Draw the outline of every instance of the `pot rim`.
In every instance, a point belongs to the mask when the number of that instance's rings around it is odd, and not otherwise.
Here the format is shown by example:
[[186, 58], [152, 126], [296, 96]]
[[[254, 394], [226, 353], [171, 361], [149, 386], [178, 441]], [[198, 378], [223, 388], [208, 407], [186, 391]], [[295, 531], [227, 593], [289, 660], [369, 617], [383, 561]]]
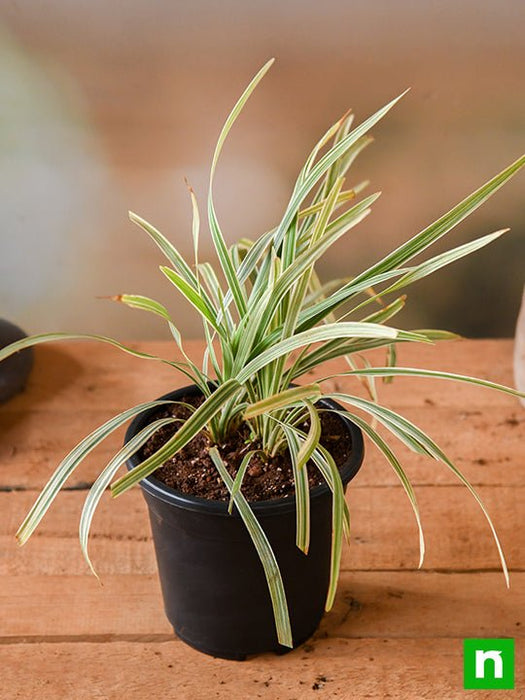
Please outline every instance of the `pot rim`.
[[[219, 516], [240, 517], [237, 508], [233, 509], [231, 515], [228, 511], [228, 502], [206, 499], [176, 491], [151, 475], [144, 478], [140, 483], [141, 488], [149, 494], [167, 503], [187, 510], [205, 512]], [[344, 487], [356, 475], [360, 468], [364, 457], [364, 445], [362, 432], [360, 428], [346, 417], [337, 414], [338, 419], [343, 423], [350, 437], [352, 446], [350, 456], [339, 469]], [[295, 495], [282, 498], [248, 502], [254, 513], [269, 515], [295, 510], [296, 506]], [[124, 443], [126, 443], [148, 423], [147, 419], [159, 409], [155, 407], [139, 413], [129, 425], [125, 434]], [[199, 387], [194, 384], [167, 393], [155, 400], [179, 400], [182, 395], [193, 395], [201, 393]], [[323, 484], [310, 489], [310, 499], [317, 499], [330, 492], [328, 485]], [[341, 405], [331, 399], [323, 398], [317, 402], [321, 407], [330, 409], [345, 410]], [[139, 456], [135, 454], [125, 462], [128, 471], [139, 464]]]

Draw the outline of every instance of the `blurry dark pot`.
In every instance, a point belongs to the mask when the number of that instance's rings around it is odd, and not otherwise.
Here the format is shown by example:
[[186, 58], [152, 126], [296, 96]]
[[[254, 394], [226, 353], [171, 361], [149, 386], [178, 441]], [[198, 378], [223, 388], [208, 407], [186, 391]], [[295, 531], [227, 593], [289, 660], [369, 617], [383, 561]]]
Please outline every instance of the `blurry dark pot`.
[[[281, 653], [288, 650], [277, 642], [271, 602], [263, 569], [254, 546], [238, 513], [228, 514], [226, 502], [207, 500], [180, 493], [162, 483], [151, 475], [140, 483], [148, 506], [166, 614], [177, 635], [191, 646], [210, 655], [232, 659], [244, 659], [247, 655], [270, 651]], [[291, 497], [250, 503], [268, 538], [280, 568], [288, 602], [294, 645], [299, 646], [314, 633], [322, 617], [329, 584], [332, 499], [328, 486], [322, 485], [311, 490], [311, 541], [308, 555], [304, 555], [295, 545], [295, 498]], [[340, 418], [346, 438], [351, 442], [350, 458], [339, 469], [345, 487], [357, 472], [362, 462], [364, 451], [362, 434], [359, 428], [345, 418]], [[126, 442], [154, 419], [156, 409], [151, 409], [136, 417], [127, 429]], [[180, 401], [184, 396], [199, 395], [200, 390], [194, 385], [170, 393], [160, 398]], [[333, 401], [324, 400], [318, 404], [324, 408], [342, 408]], [[140, 462], [136, 455], [127, 462], [128, 470]]]
[[[23, 390], [33, 365], [33, 351], [30, 347], [9, 357], [0, 363], [0, 403], [4, 402]], [[0, 349], [27, 336], [25, 332], [17, 326], [10, 322], [4, 319], [0, 319]]]

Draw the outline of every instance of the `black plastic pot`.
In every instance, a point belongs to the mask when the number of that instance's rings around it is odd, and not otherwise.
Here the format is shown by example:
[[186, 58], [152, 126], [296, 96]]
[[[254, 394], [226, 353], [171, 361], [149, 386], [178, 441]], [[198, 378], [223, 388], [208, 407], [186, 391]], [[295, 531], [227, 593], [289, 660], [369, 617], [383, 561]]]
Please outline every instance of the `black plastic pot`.
[[[270, 596], [262, 566], [252, 542], [238, 513], [228, 514], [227, 503], [183, 495], [151, 476], [140, 482], [148, 506], [166, 614], [177, 635], [191, 646], [210, 655], [232, 659], [244, 659], [247, 655], [270, 651], [282, 653], [288, 650], [277, 642]], [[295, 498], [287, 498], [256, 502], [251, 505], [271, 544], [282, 574], [290, 615], [294, 646], [300, 645], [314, 633], [322, 617], [329, 583], [331, 535], [331, 493], [326, 485], [311, 490], [311, 541], [308, 555], [304, 555], [295, 545]], [[356, 425], [340, 417], [351, 444], [351, 456], [340, 470], [345, 487], [357, 472], [362, 462], [364, 451], [362, 433]], [[126, 442], [154, 419], [154, 408], [137, 416], [130, 425], [126, 434]], [[199, 389], [193, 385], [167, 394], [161, 399], [180, 400], [184, 396], [199, 395]], [[333, 401], [324, 400], [318, 404], [325, 408], [342, 408]], [[135, 455], [127, 464], [129, 470], [140, 461]]]

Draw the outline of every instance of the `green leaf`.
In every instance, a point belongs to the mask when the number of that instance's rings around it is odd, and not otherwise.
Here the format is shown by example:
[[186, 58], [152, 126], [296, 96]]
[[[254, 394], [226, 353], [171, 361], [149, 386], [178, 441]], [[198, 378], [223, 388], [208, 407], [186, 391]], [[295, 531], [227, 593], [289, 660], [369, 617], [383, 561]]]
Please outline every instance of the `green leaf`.
[[220, 323], [224, 319], [230, 332], [234, 330], [234, 325], [232, 317], [229, 311], [226, 307], [225, 301], [221, 287], [213, 267], [208, 263], [203, 263], [198, 265], [198, 270], [207, 288], [213, 302], [218, 310], [217, 315], [217, 322]]
[[16, 534], [19, 544], [22, 545], [27, 541], [38, 525], [67, 479], [89, 453], [118, 428], [131, 418], [150, 408], [167, 404], [172, 402], [164, 400], [144, 403], [138, 405], [121, 413], [105, 423], [82, 440], [61, 462], [50, 479], [42, 490]]
[[101, 342], [112, 346], [124, 352], [140, 359], [153, 360], [170, 366], [177, 369], [186, 375], [191, 381], [195, 380], [194, 376], [188, 369], [188, 364], [166, 360], [157, 356], [146, 353], [125, 345], [109, 337], [93, 334], [79, 334], [61, 333], [49, 333], [30, 336], [22, 339], [0, 349], [0, 362], [20, 351], [30, 347], [44, 343], [65, 340], [84, 340]]
[[304, 402], [309, 414], [310, 420], [310, 428], [306, 440], [303, 442], [297, 455], [297, 469], [305, 471], [304, 468], [319, 444], [321, 433], [321, 425], [318, 412], [314, 407], [310, 400], [305, 400]]
[[[309, 306], [314, 304], [321, 300], [325, 299], [327, 296], [340, 288], [349, 281], [349, 278], [338, 278], [329, 281], [323, 284], [319, 283], [310, 286], [311, 290], [305, 299], [304, 305]], [[317, 276], [314, 270], [314, 272], [313, 278]]]
[[211, 303], [200, 287], [197, 291], [172, 269], [162, 266], [161, 271], [169, 280], [183, 295], [186, 299], [210, 324], [219, 334], [223, 334], [223, 330], [221, 326], [217, 321], [217, 314]]
[[335, 145], [321, 158], [304, 179], [299, 180], [290, 200], [283, 218], [275, 234], [275, 244], [277, 248], [281, 245], [286, 233], [302, 202], [316, 183], [331, 166], [341, 157], [385, 115], [404, 95], [405, 91], [366, 120]]
[[344, 373], [353, 375], [390, 377], [401, 376], [414, 376], [421, 377], [436, 378], [471, 384], [482, 387], [488, 388], [520, 398], [525, 398], [525, 394], [510, 387], [489, 381], [465, 375], [441, 371], [402, 367], [388, 367], [373, 367], [362, 369], [354, 370]]
[[423, 251], [446, 234], [480, 206], [525, 165], [525, 154], [510, 165], [436, 221], [367, 270], [356, 277], [352, 283], [358, 284], [364, 280], [383, 272], [394, 269], [403, 264]]
[[98, 577], [88, 554], [88, 536], [94, 514], [102, 495], [120, 466], [128, 460], [160, 427], [173, 423], [176, 418], [163, 418], [148, 425], [138, 433], [118, 451], [98, 477], [89, 491], [82, 511], [79, 528], [79, 539], [83, 555], [93, 574]]
[[389, 320], [400, 312], [404, 307], [407, 299], [406, 295], [402, 295], [386, 306], [364, 318], [362, 322], [379, 323], [381, 324]]
[[343, 323], [326, 324], [320, 327], [316, 327], [285, 339], [263, 350], [256, 348], [252, 359], [237, 376], [240, 383], [244, 383], [254, 374], [274, 360], [295, 350], [310, 344], [334, 339], [355, 338], [392, 339], [421, 341], [425, 339], [415, 334], [376, 324], [347, 322]]
[[415, 267], [383, 292], [385, 295], [409, 285], [418, 280], [423, 278], [456, 261], [486, 246], [510, 230], [506, 228], [479, 238], [475, 240], [444, 252], [426, 261]]
[[302, 402], [307, 399], [313, 399], [321, 397], [321, 390], [318, 384], [307, 385], [288, 389], [278, 394], [268, 397], [248, 406], [244, 412], [244, 418], [248, 420], [265, 413], [279, 409], [279, 408], [288, 407], [298, 402]]
[[229, 514], [233, 513], [232, 512], [236, 494], [241, 490], [242, 482], [247, 469], [253, 456], [259, 452], [259, 450], [251, 450], [243, 458], [232, 485], [228, 507]]
[[[312, 237], [314, 242], [289, 265], [277, 281], [261, 324], [260, 333], [265, 331], [276, 310], [282, 302], [284, 296], [292, 286], [297, 285], [301, 275], [310, 269], [315, 263], [346, 230], [340, 229], [329, 234], [325, 233], [321, 236], [319, 231], [314, 230]], [[351, 210], [353, 216], [357, 221], [367, 215], [370, 210], [370, 205], [380, 196], [376, 193], [355, 205]], [[327, 209], [321, 213], [329, 216], [331, 211], [330, 207], [334, 202], [328, 198]], [[321, 228], [326, 221], [321, 217], [319, 220]], [[315, 235], [320, 236], [315, 241]], [[301, 309], [297, 309], [297, 316]]]
[[319, 153], [329, 141], [331, 139], [336, 136], [337, 133], [344, 124], [350, 125], [353, 121], [353, 117], [348, 110], [338, 121], [331, 125], [314, 147], [306, 160], [304, 165], [298, 176], [297, 181], [298, 183], [302, 183], [310, 172], [314, 163], [317, 158]]
[[334, 603], [339, 577], [342, 548], [344, 521], [348, 513], [345, 500], [343, 485], [339, 471], [330, 453], [323, 446], [319, 445], [312, 455], [313, 460], [323, 475], [333, 495], [332, 518], [332, 531], [330, 577], [329, 587], [324, 610], [329, 611]]
[[246, 310], [246, 304], [243, 292], [238, 280], [237, 273], [231, 259], [218, 222], [213, 201], [213, 183], [215, 171], [222, 148], [230, 130], [253, 91], [274, 62], [271, 58], [260, 70], [252, 80], [239, 99], [227, 119], [221, 131], [215, 150], [211, 166], [208, 199], [208, 215], [210, 230], [216, 251], [222, 268], [227, 280], [238, 310], [242, 315]]
[[299, 452], [304, 444], [298, 436], [297, 432], [284, 422], [278, 421], [286, 438], [288, 448], [292, 465], [294, 477], [296, 508], [296, 546], [306, 555], [308, 554], [310, 541], [310, 500], [308, 474], [306, 469], [300, 468], [298, 461]]
[[166, 308], [160, 303], [148, 297], [139, 295], [121, 294], [110, 298], [111, 300], [123, 303], [131, 308], [148, 311], [160, 317], [166, 321], [171, 322], [170, 316]]
[[[270, 593], [276, 626], [277, 637], [280, 644], [292, 648], [293, 642], [285, 591], [280, 571], [272, 549], [264, 531], [257, 520], [253, 512], [241, 491], [237, 491], [234, 496], [235, 504], [253, 542], [262, 564]], [[233, 481], [216, 447], [212, 447], [209, 453], [222, 479], [231, 493], [233, 489]]]
[[[325, 204], [327, 198], [321, 200], [315, 204], [308, 207], [304, 209], [299, 212], [298, 217], [300, 219], [308, 217], [321, 211]], [[336, 207], [344, 203], [355, 199], [356, 195], [355, 190], [351, 189], [340, 192], [337, 198]]]
[[330, 397], [361, 408], [368, 413], [374, 416], [389, 430], [408, 446], [441, 462], [463, 483], [479, 505], [488, 523], [497, 549], [507, 586], [509, 586], [509, 580], [508, 569], [500, 541], [491, 518], [479, 495], [470, 482], [431, 438], [414, 424], [402, 416], [393, 411], [354, 396], [333, 393]]
[[216, 389], [197, 409], [176, 433], [157, 451], [122, 477], [111, 486], [111, 492], [114, 497], [118, 496], [151, 474], [163, 463], [186, 445], [222, 408], [229, 398], [239, 391], [241, 385], [234, 379], [230, 379]]
[[129, 216], [130, 220], [144, 230], [150, 236], [173, 266], [185, 280], [189, 284], [196, 290], [198, 287], [198, 282], [191, 268], [186, 262], [182, 256], [169, 240], [153, 226], [136, 214], [130, 211]]
[[420, 554], [418, 568], [422, 567], [424, 561], [425, 547], [424, 532], [422, 526], [419, 508], [414, 490], [409, 479], [397, 458], [383, 438], [379, 434], [376, 430], [360, 417], [353, 413], [346, 411], [335, 411], [336, 413], [347, 418], [356, 424], [372, 441], [385, 457], [393, 468], [401, 483], [404, 490], [407, 495], [415, 517], [418, 530], [419, 540], [419, 550]]
[[298, 330], [302, 331], [314, 326], [336, 310], [341, 305], [353, 297], [366, 291], [375, 286], [402, 275], [409, 270], [405, 269], [394, 269], [362, 280], [357, 284], [354, 279], [325, 299], [314, 305], [310, 306], [302, 311], [300, 315]]

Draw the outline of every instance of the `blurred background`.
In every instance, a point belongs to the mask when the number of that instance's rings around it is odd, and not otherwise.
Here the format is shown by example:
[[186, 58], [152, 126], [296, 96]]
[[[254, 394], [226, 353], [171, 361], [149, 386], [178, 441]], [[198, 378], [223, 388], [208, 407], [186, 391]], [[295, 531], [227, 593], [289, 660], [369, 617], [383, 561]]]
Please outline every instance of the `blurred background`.
[[[2, 0], [0, 11], [0, 202], [2, 209], [0, 256], [0, 315], [22, 325], [29, 332], [60, 330], [106, 333], [124, 339], [167, 338], [162, 321], [96, 297], [126, 292], [148, 294], [167, 304], [180, 330], [191, 338], [200, 336], [199, 320], [178, 299], [158, 268], [162, 258], [147, 236], [127, 220], [130, 208], [161, 229], [185, 255], [191, 257], [191, 208], [183, 178], [187, 177], [204, 206], [209, 165], [222, 122], [252, 76], [270, 56], [277, 59], [230, 135], [217, 174], [216, 201], [219, 217], [229, 243], [241, 236], [256, 237], [279, 221], [304, 158], [320, 135], [350, 106], [359, 122], [409, 86], [412, 90], [373, 132], [375, 141], [356, 162], [355, 180], [371, 179], [370, 191], [384, 192], [368, 219], [335, 246], [319, 268], [323, 279], [351, 275], [422, 228], [520, 155], [525, 141], [524, 41], [525, 4], [514, 0], [439, 0], [353, 0], [263, 2], [197, 0], [187, 3], [165, 0], [113, 2], [98, 0]], [[507, 226], [513, 230], [489, 248], [412, 287], [402, 326], [447, 328], [471, 336], [512, 336], [525, 278], [525, 179], [520, 175], [447, 238], [450, 246]], [[213, 259], [206, 231], [202, 235], [202, 257]]]

